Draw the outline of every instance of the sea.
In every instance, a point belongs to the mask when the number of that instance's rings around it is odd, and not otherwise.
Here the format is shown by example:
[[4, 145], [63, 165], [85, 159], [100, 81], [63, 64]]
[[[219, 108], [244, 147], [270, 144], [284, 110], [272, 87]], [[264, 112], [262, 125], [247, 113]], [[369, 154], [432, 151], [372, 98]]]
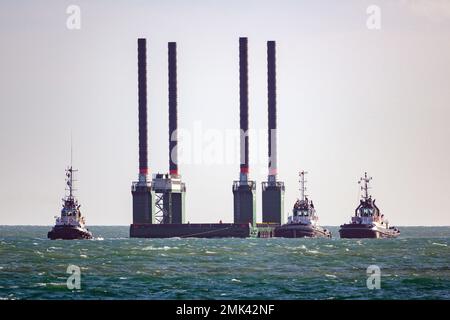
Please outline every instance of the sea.
[[400, 227], [401, 235], [398, 239], [339, 239], [336, 227], [328, 227], [336, 237], [329, 239], [251, 239], [182, 239], [178, 238], [162, 239], [129, 239], [129, 226], [93, 226], [89, 229], [94, 233], [95, 239], [78, 241], [48, 240], [46, 236], [51, 227], [35, 226], [0, 226], [0, 299], [227, 299], [295, 299], [450, 299], [450, 227]]

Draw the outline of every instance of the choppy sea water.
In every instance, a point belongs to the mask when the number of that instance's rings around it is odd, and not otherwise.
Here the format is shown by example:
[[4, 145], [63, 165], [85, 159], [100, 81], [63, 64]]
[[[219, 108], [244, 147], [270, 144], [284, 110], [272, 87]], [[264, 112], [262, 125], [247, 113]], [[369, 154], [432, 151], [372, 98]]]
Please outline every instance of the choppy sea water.
[[[128, 239], [128, 227], [90, 227], [97, 239], [80, 241], [46, 240], [46, 234], [50, 227], [19, 226], [0, 226], [0, 299], [450, 299], [450, 227], [401, 227], [402, 235], [396, 239], [289, 239]], [[368, 290], [366, 269], [370, 265], [378, 265], [381, 272], [380, 289]], [[68, 290], [67, 285], [69, 264], [80, 267], [80, 289]], [[337, 228], [330, 227], [334, 235], [338, 235]]]

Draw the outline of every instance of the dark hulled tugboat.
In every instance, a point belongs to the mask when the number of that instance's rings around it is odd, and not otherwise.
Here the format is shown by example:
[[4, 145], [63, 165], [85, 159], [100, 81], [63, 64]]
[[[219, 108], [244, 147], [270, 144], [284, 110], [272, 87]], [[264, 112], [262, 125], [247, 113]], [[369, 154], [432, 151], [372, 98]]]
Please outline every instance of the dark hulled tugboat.
[[79, 204], [73, 193], [74, 190], [73, 185], [74, 181], [73, 174], [78, 170], [74, 170], [71, 165], [66, 171], [66, 182], [68, 187], [69, 195], [63, 199], [63, 206], [60, 217], [56, 217], [56, 221], [55, 225], [49, 233], [48, 231], [48, 238], [53, 240], [58, 239], [70, 240], [77, 239], [92, 239], [92, 234], [85, 226], [85, 220], [81, 213]]
[[350, 223], [341, 225], [339, 231], [341, 238], [392, 238], [396, 237], [400, 234], [400, 230], [394, 226], [390, 226], [388, 221], [380, 211], [371, 195], [369, 195], [369, 183], [372, 178], [367, 176], [367, 172], [366, 171], [364, 178], [360, 178], [359, 184], [361, 184], [361, 188], [362, 194], [360, 203], [355, 210], [355, 214], [351, 219]]
[[305, 174], [308, 173], [303, 171], [299, 173], [300, 179], [300, 193], [301, 191], [300, 199], [297, 200], [293, 208], [293, 215], [288, 217], [288, 223], [280, 226], [275, 229], [275, 236], [278, 237], [291, 238], [314, 237], [326, 237], [331, 238], [331, 232], [328, 230], [318, 225], [318, 217], [315, 210], [313, 202], [309, 200], [305, 193], [306, 189], [305, 184]]

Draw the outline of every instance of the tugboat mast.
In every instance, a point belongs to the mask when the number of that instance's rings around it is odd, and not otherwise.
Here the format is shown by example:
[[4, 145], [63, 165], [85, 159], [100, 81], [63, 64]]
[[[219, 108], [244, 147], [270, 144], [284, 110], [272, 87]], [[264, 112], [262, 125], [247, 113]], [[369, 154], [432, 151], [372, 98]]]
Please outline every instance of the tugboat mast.
[[66, 168], [67, 183], [66, 181], [68, 188], [69, 186], [69, 198], [71, 201], [74, 197], [73, 191], [75, 191], [73, 184], [76, 180], [74, 180], [73, 175], [77, 170], [74, 170], [73, 167], [73, 149], [72, 136], [71, 139], [71, 153], [70, 166], [67, 170]]
[[366, 201], [369, 199], [369, 194], [368, 190], [370, 189], [369, 184], [369, 183], [372, 179], [372, 177], [368, 177], [367, 172], [365, 172], [365, 174], [364, 178], [360, 178], [360, 179], [358, 182], [358, 184], [364, 183], [363, 184], [361, 187], [361, 189], [363, 192], [362, 198]]
[[300, 199], [301, 201], [305, 201], [307, 195], [305, 193], [307, 189], [305, 185], [305, 184], [307, 181], [305, 179], [305, 175], [308, 173], [304, 171], [300, 171], [302, 172], [299, 172], [300, 180], [299, 179], [300, 187]]

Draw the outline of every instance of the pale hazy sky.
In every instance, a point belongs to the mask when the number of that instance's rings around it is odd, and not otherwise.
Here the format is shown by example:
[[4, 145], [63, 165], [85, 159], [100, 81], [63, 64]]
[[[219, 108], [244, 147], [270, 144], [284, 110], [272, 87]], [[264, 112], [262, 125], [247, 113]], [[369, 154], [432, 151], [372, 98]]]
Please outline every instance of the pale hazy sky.
[[[303, 169], [309, 172], [309, 195], [314, 200], [322, 225], [338, 225], [348, 221], [358, 201], [358, 178], [367, 170], [373, 177], [373, 193], [381, 210], [394, 225], [449, 225], [450, 164], [450, 0], [297, 1], [0, 1], [0, 7], [0, 224], [53, 224], [53, 215], [58, 215], [64, 193], [64, 170], [70, 160], [70, 136], [72, 131], [75, 151], [74, 164], [79, 170], [78, 196], [89, 225], [126, 225], [132, 221], [130, 184], [137, 178], [137, 37], [146, 37], [148, 41], [149, 158], [151, 171], [168, 172], [167, 137], [167, 41], [178, 42], [178, 75], [179, 127], [190, 132], [197, 126], [222, 133], [238, 127], [239, 105], [238, 76], [238, 37], [247, 35], [249, 42], [250, 128], [265, 131], [267, 120], [266, 67], [266, 40], [277, 40], [277, 76], [279, 143], [279, 178], [286, 183], [285, 212], [289, 213], [298, 194], [297, 172]], [[186, 219], [193, 222], [233, 221], [231, 182], [238, 178], [239, 162], [219, 164], [202, 162], [180, 164], [180, 170], [187, 187]], [[261, 181], [266, 180], [266, 143], [264, 134], [260, 144], [251, 139], [251, 175], [258, 183], [258, 222], [261, 218]], [[81, 7], [81, 30], [68, 30], [66, 9], [71, 3]], [[368, 30], [366, 8], [372, 4], [381, 7], [381, 30]], [[199, 148], [201, 155], [209, 151]]]

